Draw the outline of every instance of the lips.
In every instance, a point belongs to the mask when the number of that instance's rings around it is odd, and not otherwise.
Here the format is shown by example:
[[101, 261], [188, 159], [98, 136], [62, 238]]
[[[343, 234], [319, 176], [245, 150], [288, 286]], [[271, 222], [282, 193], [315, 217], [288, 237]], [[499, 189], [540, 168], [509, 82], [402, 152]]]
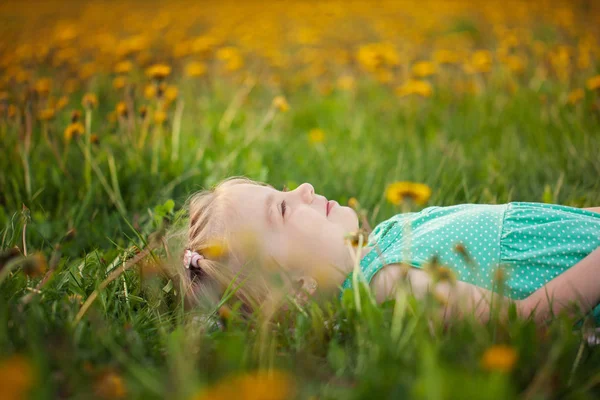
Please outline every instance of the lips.
[[326, 204], [326, 215], [328, 216], [331, 211], [331, 209], [338, 203], [335, 201], [328, 201]]

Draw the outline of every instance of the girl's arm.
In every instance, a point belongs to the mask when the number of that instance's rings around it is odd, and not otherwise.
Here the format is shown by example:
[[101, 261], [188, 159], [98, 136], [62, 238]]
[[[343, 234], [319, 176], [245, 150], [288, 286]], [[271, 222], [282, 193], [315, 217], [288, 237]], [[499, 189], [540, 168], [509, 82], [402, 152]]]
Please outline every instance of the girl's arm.
[[[493, 300], [503, 313], [513, 300], [500, 296], [496, 293], [465, 282], [458, 281], [453, 284], [442, 282], [434, 285], [431, 276], [422, 270], [414, 268], [405, 269], [397, 264], [385, 266], [374, 278], [371, 285], [378, 301], [393, 297], [398, 281], [404, 277], [408, 278], [413, 294], [417, 297], [423, 297], [434, 287], [434, 294], [447, 302], [448, 306], [443, 316], [447, 319], [473, 314], [482, 321], [488, 321], [490, 314], [490, 307]], [[581, 312], [588, 313], [596, 304], [600, 303], [600, 247], [578, 263], [552, 280], [525, 299], [513, 301], [516, 305], [518, 314], [527, 317], [533, 312], [536, 321], [545, 321], [550, 315], [558, 313], [569, 306], [569, 302], [575, 302]], [[575, 313], [577, 309], [569, 309], [571, 314]]]

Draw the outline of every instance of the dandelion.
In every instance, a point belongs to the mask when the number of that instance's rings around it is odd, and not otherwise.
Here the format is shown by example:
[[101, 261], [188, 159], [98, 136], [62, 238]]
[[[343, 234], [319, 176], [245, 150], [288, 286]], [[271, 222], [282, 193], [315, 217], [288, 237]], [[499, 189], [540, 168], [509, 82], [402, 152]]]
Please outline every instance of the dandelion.
[[481, 363], [483, 368], [489, 371], [497, 371], [505, 373], [510, 372], [514, 367], [518, 359], [518, 355], [516, 351], [513, 347], [506, 345], [494, 345], [485, 351], [481, 359]]
[[34, 370], [28, 359], [21, 355], [13, 355], [0, 361], [0, 398], [9, 400], [12, 399], [23, 399], [28, 398], [28, 393], [34, 384], [35, 378]]
[[235, 398], [241, 400], [286, 400], [294, 397], [295, 389], [295, 383], [292, 376], [282, 371], [266, 371], [262, 370], [251, 373], [246, 373], [235, 376], [226, 377], [207, 389], [202, 391], [192, 398], [195, 400], [227, 400]]
[[287, 112], [289, 109], [289, 105], [285, 97], [281, 96], [277, 96], [273, 99], [272, 104], [272, 106], [279, 110], [281, 112]]
[[154, 113], [154, 121], [157, 125], [161, 125], [166, 121], [167, 117], [166, 111], [158, 110]]
[[427, 61], [416, 62], [412, 67], [412, 71], [413, 75], [419, 78], [424, 78], [435, 74], [437, 71], [436, 65], [431, 62]]
[[586, 85], [587, 89], [591, 91], [595, 90], [600, 89], [600, 75], [596, 75], [596, 76], [590, 78], [586, 81]]
[[51, 89], [52, 81], [48, 78], [40, 78], [35, 84], [34, 88], [38, 95], [42, 97], [44, 97], [48, 95]]
[[142, 105], [139, 109], [138, 111], [138, 115], [139, 115], [141, 119], [145, 119], [147, 115], [148, 109], [146, 105]]
[[109, 370], [99, 375], [96, 379], [94, 386], [94, 391], [97, 396], [104, 399], [112, 399], [125, 398], [127, 393], [125, 385], [123, 380], [121, 376], [114, 371]]
[[577, 88], [570, 92], [567, 97], [567, 101], [568, 103], [573, 105], [578, 103], [579, 102], [585, 97], [585, 93], [583, 89], [581, 88]]
[[216, 56], [217, 59], [225, 63], [225, 69], [232, 72], [241, 69], [244, 65], [242, 56], [239, 50], [235, 47], [231, 46], [227, 46], [222, 48], [217, 51]]
[[359, 208], [359, 203], [357, 199], [353, 197], [351, 197], [348, 201], [348, 206], [356, 210], [357, 209]]
[[130, 72], [133, 68], [133, 64], [130, 60], [126, 60], [117, 63], [114, 68], [114, 72], [117, 74], [126, 74]]
[[122, 76], [118, 76], [113, 79], [112, 85], [114, 89], [118, 90], [122, 89], [126, 86], [127, 82], [127, 81], [126, 77]]
[[163, 80], [171, 74], [171, 67], [165, 64], [155, 64], [146, 69], [146, 75], [150, 78], [159, 81]]
[[128, 114], [128, 107], [126, 103], [122, 101], [121, 101], [116, 105], [116, 109], [115, 110], [117, 115], [122, 117], [126, 117]]
[[78, 110], [73, 110], [71, 113], [71, 123], [75, 123], [80, 121], [79, 120], [81, 119], [81, 112]]
[[433, 54], [433, 58], [437, 64], [456, 64], [460, 62], [460, 56], [456, 52], [443, 49], [439, 49], [441, 50], [436, 50]]
[[430, 97], [433, 91], [432, 87], [430, 83], [424, 80], [420, 80], [410, 79], [402, 85], [395, 89], [396, 94], [401, 97], [410, 95], [415, 94], [424, 97]]
[[87, 93], [83, 96], [82, 100], [82, 104], [84, 108], [88, 109], [92, 109], [97, 107], [98, 105], [98, 101], [97, 96], [93, 93]]
[[74, 136], [82, 136], [85, 131], [83, 124], [79, 122], [75, 122], [68, 125], [64, 132], [64, 137], [66, 141], [70, 141]]
[[337, 87], [342, 90], [349, 91], [355, 88], [355, 80], [353, 76], [351, 75], [343, 75], [338, 78], [336, 84]]
[[149, 100], [154, 99], [157, 95], [157, 90], [156, 85], [152, 84], [149, 84], [144, 87], [144, 97]]
[[38, 115], [38, 119], [42, 121], [49, 121], [54, 119], [56, 113], [54, 109], [52, 108], [48, 108], [40, 111]]
[[177, 87], [172, 85], [169, 85], [165, 88], [164, 93], [165, 101], [170, 102], [174, 101], [178, 97], [179, 91]]
[[94, 144], [98, 144], [99, 142], [99, 138], [97, 134], [91, 134], [90, 137], [90, 143]]
[[345, 235], [345, 241], [354, 248], [358, 248], [361, 238], [362, 236], [362, 243], [363, 247], [367, 245], [368, 241], [368, 236], [369, 236], [368, 232], [364, 229], [359, 229], [358, 231], [349, 233]]
[[324, 142], [325, 138], [325, 134], [323, 130], [319, 128], [315, 128], [310, 130], [308, 134], [309, 142], [313, 144], [322, 143]]
[[68, 105], [69, 101], [68, 97], [66, 96], [61, 96], [56, 103], [55, 107], [57, 111], [59, 111], [63, 109]]
[[207, 68], [205, 64], [201, 62], [191, 62], [186, 65], [185, 70], [185, 74], [189, 77], [199, 77], [205, 75], [207, 71]]
[[420, 205], [425, 204], [429, 199], [431, 195], [431, 189], [427, 185], [420, 183], [402, 181], [400, 182], [395, 182], [389, 185], [386, 189], [385, 195], [387, 200], [394, 205], [399, 205], [407, 200], [411, 200]]

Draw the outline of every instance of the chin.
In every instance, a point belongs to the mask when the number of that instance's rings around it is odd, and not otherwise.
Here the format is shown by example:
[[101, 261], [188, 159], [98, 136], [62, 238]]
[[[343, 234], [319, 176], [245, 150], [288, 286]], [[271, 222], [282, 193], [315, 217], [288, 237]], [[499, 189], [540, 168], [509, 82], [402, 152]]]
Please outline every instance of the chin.
[[336, 219], [344, 228], [347, 232], [353, 232], [358, 230], [359, 226], [358, 216], [355, 211], [351, 208], [346, 206], [339, 206], [336, 212]]

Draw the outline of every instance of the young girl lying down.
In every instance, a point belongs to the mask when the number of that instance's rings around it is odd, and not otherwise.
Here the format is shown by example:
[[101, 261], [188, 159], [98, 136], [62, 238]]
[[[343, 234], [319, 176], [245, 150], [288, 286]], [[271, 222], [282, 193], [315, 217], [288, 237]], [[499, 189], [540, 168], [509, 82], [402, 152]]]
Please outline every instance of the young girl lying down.
[[[488, 318], [498, 266], [503, 266], [505, 272], [503, 305], [514, 301], [519, 315], [543, 321], [565, 309], [569, 313], [593, 312], [596, 322], [600, 320], [600, 207], [584, 209], [549, 204], [522, 202], [494, 205], [467, 204], [445, 207], [429, 207], [417, 212], [399, 214], [379, 224], [369, 236], [367, 245], [357, 252], [347, 242], [347, 234], [358, 231], [359, 223], [356, 211], [315, 193], [313, 186], [305, 182], [293, 191], [283, 191], [243, 178], [230, 178], [211, 190], [194, 194], [189, 201], [189, 231], [183, 258], [195, 294], [202, 297], [226, 287], [234, 280], [241, 284], [236, 296], [250, 308], [258, 306], [284, 285], [285, 290], [300, 297], [316, 293], [337, 294], [342, 289], [352, 287], [355, 260], [378, 302], [394, 297], [398, 282], [408, 282], [415, 296], [422, 297], [432, 290], [436, 296], [444, 296], [448, 304], [443, 317], [451, 318], [472, 313], [484, 322]], [[457, 281], [449, 279], [434, 285], [432, 275], [424, 271], [433, 259], [451, 269]], [[216, 243], [226, 244], [226, 256], [214, 249]], [[275, 271], [284, 272], [279, 280], [268, 279]]]

